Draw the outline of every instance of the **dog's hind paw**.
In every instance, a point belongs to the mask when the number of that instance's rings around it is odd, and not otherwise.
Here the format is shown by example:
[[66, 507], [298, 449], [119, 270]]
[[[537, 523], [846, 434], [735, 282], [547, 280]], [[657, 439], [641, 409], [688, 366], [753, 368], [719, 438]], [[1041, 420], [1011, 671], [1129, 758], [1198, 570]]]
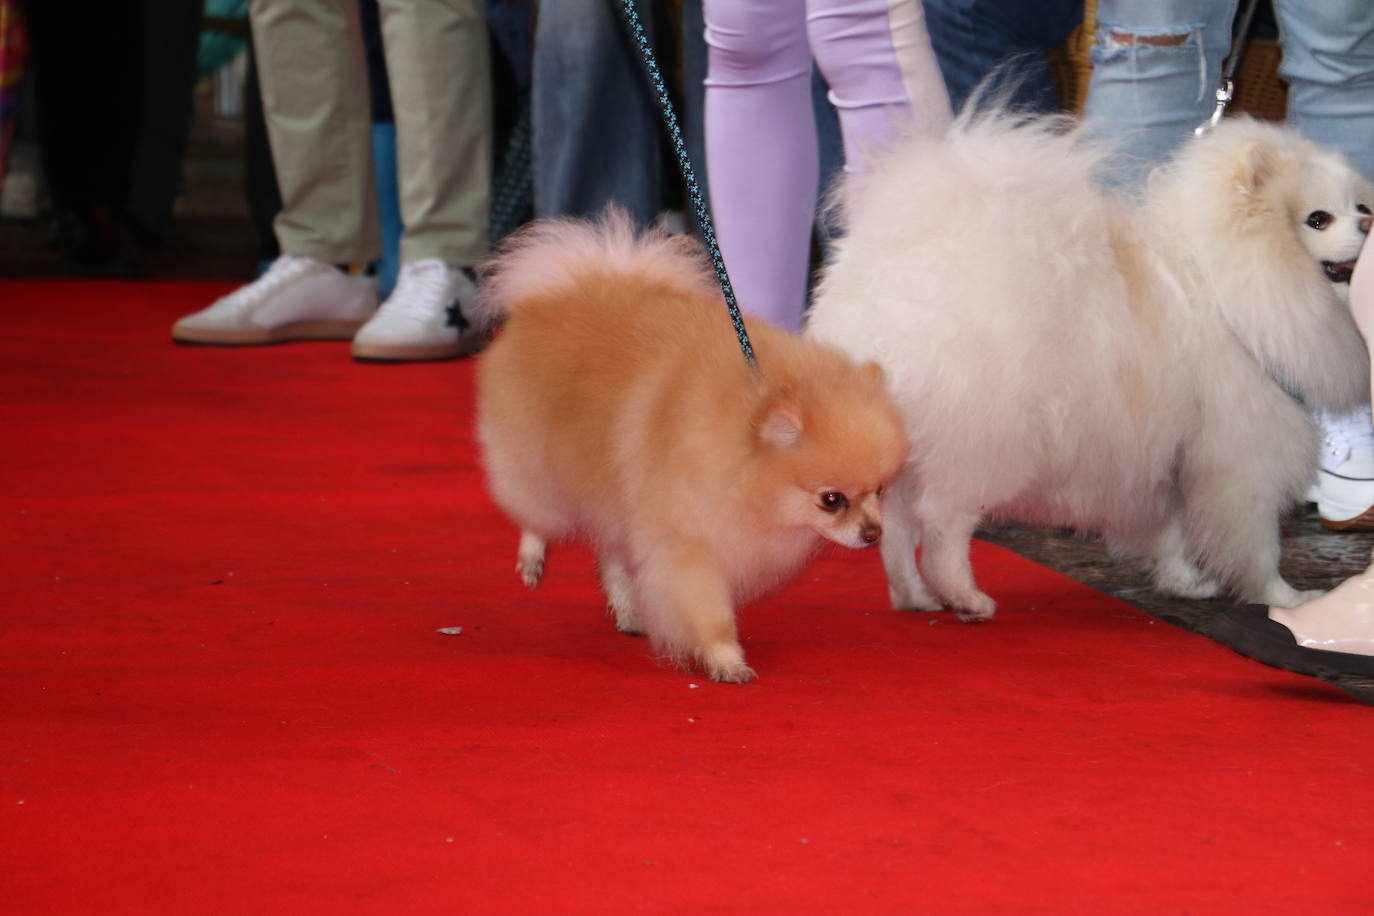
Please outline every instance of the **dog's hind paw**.
[[546, 542], [538, 536], [527, 531], [522, 532], [517, 557], [516, 570], [524, 584], [532, 589], [538, 585], [544, 572], [546, 547]]
[[1201, 579], [1186, 586], [1161, 586], [1160, 590], [1177, 597], [1196, 600], [1217, 598], [1225, 590], [1220, 582], [1209, 579]]
[[742, 663], [738, 665], [721, 668], [708, 668], [708, 673], [711, 679], [718, 682], [741, 684], [754, 680], [757, 676], [756, 671], [748, 665]]
[[545, 562], [541, 559], [527, 563], [523, 561], [518, 563], [516, 569], [524, 585], [532, 589], [537, 587], [542, 577]]
[[615, 618], [617, 631], [630, 635], [637, 636], [645, 636], [645, 631], [639, 622], [637, 617], [631, 608], [618, 606], [614, 603], [609, 603], [608, 608]]
[[1325, 594], [1325, 590], [1307, 590], [1299, 591], [1280, 579], [1267, 587], [1260, 603], [1287, 609], [1297, 607], [1305, 602], [1313, 600]]
[[1217, 597], [1225, 591], [1222, 583], [1207, 576], [1191, 563], [1184, 561], [1177, 562], [1162, 562], [1155, 571], [1155, 583], [1158, 590], [1166, 594], [1187, 599], [1208, 599]]

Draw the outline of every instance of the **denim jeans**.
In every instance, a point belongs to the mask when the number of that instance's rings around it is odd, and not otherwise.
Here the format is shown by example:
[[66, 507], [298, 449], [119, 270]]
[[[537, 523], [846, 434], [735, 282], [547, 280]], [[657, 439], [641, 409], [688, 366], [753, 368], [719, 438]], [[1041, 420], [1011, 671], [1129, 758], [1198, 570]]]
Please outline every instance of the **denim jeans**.
[[[624, 207], [641, 225], [651, 222], [664, 207], [664, 181], [676, 179], [665, 175], [665, 132], [660, 110], [643, 70], [639, 55], [622, 22], [618, 0], [545, 0], [540, 6], [535, 42], [532, 93], [534, 144], [534, 209], [537, 217], [594, 215], [609, 201]], [[705, 68], [699, 0], [682, 3], [685, 26], [682, 54], [683, 99], [676, 112], [688, 146], [688, 153], [703, 189], [701, 142], [702, 83]], [[653, 32], [653, 2], [639, 0], [638, 8], [665, 79], [672, 79], [665, 50]]]
[[1283, 56], [1280, 72], [1289, 84], [1287, 121], [1315, 142], [1344, 152], [1364, 176], [1374, 181], [1374, 5], [1365, 0], [1274, 0]]
[[1042, 0], [1033, 4], [1014, 0], [923, 0], [928, 32], [955, 111], [959, 111], [977, 87], [990, 77], [1010, 93], [1009, 101], [1014, 107], [1039, 111], [1059, 110], [1058, 94], [1050, 76], [1047, 51], [1060, 45], [1083, 19], [1083, 0]]
[[[1126, 177], [1122, 190], [1139, 189], [1150, 169], [1189, 137], [1196, 126], [1210, 116], [1223, 61], [1229, 50], [1237, 0], [1160, 0], [1148, 4], [1128, 0], [1100, 0], [1097, 11], [1098, 29], [1085, 117], [1096, 131], [1120, 140]], [[1283, 57], [1281, 75], [1290, 83], [1288, 120], [1315, 141], [1344, 152], [1363, 173], [1374, 178], [1374, 5], [1368, 0], [1274, 0]]]

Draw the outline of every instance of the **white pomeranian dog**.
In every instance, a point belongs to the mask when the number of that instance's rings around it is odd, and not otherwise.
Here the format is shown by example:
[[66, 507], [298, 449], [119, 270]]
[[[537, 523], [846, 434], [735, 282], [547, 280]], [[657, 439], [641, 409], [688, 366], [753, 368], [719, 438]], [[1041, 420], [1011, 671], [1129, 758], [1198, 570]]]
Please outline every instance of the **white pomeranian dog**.
[[1374, 190], [1341, 156], [1322, 150], [1287, 128], [1236, 116], [1189, 145], [1154, 174], [1139, 204], [1106, 196], [1096, 180], [1109, 167], [1110, 151], [1064, 117], [1023, 117], [997, 111], [964, 115], [944, 138], [898, 144], [860, 185], [847, 187], [846, 233], [820, 285], [806, 333], [883, 366], [912, 442], [908, 463], [885, 497], [884, 563], [894, 608], [931, 610], [947, 606], [967, 620], [991, 617], [996, 603], [975, 585], [968, 557], [970, 536], [986, 516], [1102, 532], [1111, 546], [1150, 558], [1157, 588], [1193, 599], [1232, 591], [1246, 601], [1289, 607], [1307, 599], [1279, 576], [1279, 518], [1301, 498], [1316, 474], [1318, 438], [1310, 409], [1347, 410], [1368, 396], [1368, 356], [1348, 308], [1350, 274], [1369, 229]]

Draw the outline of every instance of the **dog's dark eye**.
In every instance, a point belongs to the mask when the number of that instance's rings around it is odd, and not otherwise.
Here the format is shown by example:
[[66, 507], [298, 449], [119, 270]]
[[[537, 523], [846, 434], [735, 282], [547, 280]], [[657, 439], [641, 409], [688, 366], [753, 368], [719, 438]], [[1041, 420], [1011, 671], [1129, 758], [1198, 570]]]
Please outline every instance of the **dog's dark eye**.
[[837, 512], [842, 510], [847, 507], [848, 501], [844, 494], [836, 491], [828, 491], [820, 494], [820, 507], [826, 511], [831, 512]]
[[1333, 219], [1332, 215], [1325, 211], [1318, 210], [1309, 214], [1305, 221], [1307, 226], [1317, 230], [1323, 230], [1329, 226]]
[[1371, 209], [1367, 206], [1363, 204], [1356, 204], [1356, 210], [1360, 213], [1366, 215], [1371, 215]]

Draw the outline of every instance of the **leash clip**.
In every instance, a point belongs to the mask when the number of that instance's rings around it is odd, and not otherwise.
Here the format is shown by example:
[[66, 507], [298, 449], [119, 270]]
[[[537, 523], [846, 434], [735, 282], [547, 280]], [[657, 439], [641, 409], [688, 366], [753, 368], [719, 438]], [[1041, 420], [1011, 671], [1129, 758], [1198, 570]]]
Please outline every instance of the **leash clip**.
[[1233, 97], [1233, 81], [1229, 78], [1224, 78], [1216, 90], [1215, 95], [1216, 104], [1213, 112], [1209, 119], [1195, 128], [1194, 133], [1195, 137], [1201, 137], [1217, 126], [1223, 117], [1229, 104]]

